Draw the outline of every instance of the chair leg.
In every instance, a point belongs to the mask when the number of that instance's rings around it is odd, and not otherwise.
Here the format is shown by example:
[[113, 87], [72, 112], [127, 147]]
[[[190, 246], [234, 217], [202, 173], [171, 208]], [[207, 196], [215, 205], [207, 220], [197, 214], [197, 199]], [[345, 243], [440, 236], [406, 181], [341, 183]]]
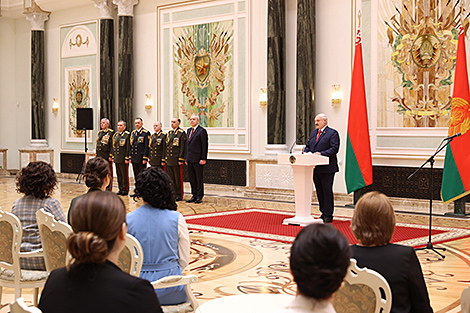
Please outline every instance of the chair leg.
[[38, 302], [39, 288], [34, 288], [33, 297], [33, 303], [36, 308], [38, 306]]
[[1, 308], [1, 303], [3, 291], [3, 286], [0, 286], [0, 306]]

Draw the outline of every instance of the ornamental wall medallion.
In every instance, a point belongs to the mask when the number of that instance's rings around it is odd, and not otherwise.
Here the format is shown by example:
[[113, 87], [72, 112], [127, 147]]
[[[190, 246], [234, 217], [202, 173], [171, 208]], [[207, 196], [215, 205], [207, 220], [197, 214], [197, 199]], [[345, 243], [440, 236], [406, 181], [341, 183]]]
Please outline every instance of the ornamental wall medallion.
[[[379, 64], [379, 89], [382, 85], [386, 91], [379, 91], [378, 117], [377, 122], [379, 127], [448, 127], [449, 124], [458, 36], [458, 26], [463, 25], [466, 32], [468, 25], [465, 10], [456, 1], [422, 0], [403, 0], [387, 1], [383, 0], [380, 13], [383, 19], [384, 26], [379, 26], [379, 40], [385, 44], [379, 51], [385, 58], [389, 57], [390, 66], [384, 66], [382, 72]], [[393, 110], [398, 117], [389, 114]]]

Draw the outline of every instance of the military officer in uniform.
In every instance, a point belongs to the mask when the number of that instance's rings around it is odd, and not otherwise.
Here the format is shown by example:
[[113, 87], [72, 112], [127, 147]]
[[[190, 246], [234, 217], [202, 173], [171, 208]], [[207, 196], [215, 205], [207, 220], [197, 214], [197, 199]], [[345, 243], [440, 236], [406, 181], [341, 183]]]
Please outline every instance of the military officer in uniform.
[[182, 166], [185, 161], [184, 155], [185, 151], [186, 139], [186, 133], [179, 127], [181, 120], [175, 117], [171, 121], [171, 125], [172, 129], [168, 133], [166, 139], [166, 148], [164, 153], [164, 157], [166, 166], [166, 170], [168, 174], [172, 180], [174, 184], [175, 194], [176, 201], [181, 201], [183, 197], [184, 192], [182, 178]]
[[96, 141], [96, 156], [104, 159], [108, 161], [110, 168], [111, 172], [110, 177], [111, 175], [111, 182], [105, 190], [112, 190], [112, 179], [113, 175], [112, 168], [113, 170], [112, 161], [112, 140], [114, 132], [109, 126], [109, 119], [105, 118], [101, 118], [100, 125], [101, 129], [98, 133]]
[[131, 132], [130, 143], [130, 156], [135, 178], [147, 167], [147, 164], [149, 152], [149, 145], [150, 133], [147, 129], [143, 128], [143, 122], [142, 118], [138, 117], [134, 121], [136, 129]]
[[163, 158], [163, 154], [166, 146], [166, 134], [162, 130], [162, 124], [160, 121], [156, 121], [153, 126], [155, 133], [150, 137], [149, 146], [149, 161], [151, 166], [159, 168], [163, 170], [165, 162]]
[[118, 132], [115, 133], [113, 137], [113, 161], [115, 162], [117, 174], [119, 189], [118, 195], [128, 195], [129, 188], [128, 175], [128, 165], [130, 161], [130, 155], [129, 157], [130, 147], [130, 133], [126, 129], [126, 122], [122, 120], [118, 122]]

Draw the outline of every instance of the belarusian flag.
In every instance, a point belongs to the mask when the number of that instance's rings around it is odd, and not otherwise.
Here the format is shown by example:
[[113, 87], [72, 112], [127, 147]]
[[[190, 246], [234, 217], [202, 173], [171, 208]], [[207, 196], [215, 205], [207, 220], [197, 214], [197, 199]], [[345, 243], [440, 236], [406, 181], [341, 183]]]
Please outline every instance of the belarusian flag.
[[348, 193], [352, 192], [368, 185], [372, 184], [373, 180], [372, 164], [368, 120], [366, 98], [364, 79], [362, 55], [362, 48], [360, 31], [358, 28], [355, 50], [352, 79], [347, 136], [345, 171], [345, 179]]
[[441, 197], [444, 203], [446, 203], [457, 200], [470, 192], [470, 132], [468, 131], [470, 128], [470, 95], [466, 59], [465, 38], [462, 28], [459, 35], [457, 53], [455, 75], [451, 114], [451, 119], [448, 133], [450, 137], [460, 131], [461, 136], [455, 137], [447, 147], [446, 151], [441, 192]]

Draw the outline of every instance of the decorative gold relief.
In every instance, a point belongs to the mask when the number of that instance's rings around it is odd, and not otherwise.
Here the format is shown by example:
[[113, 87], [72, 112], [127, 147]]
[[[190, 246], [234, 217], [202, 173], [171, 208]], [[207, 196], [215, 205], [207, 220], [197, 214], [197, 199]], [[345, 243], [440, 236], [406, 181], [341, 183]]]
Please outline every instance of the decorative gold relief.
[[72, 39], [70, 39], [69, 44], [70, 48], [72, 48], [72, 46], [77, 46], [79, 49], [82, 45], [86, 45], [88, 48], [89, 42], [90, 44], [88, 36], [84, 42], [80, 34], [78, 34], [75, 39], [75, 42], [72, 41]]
[[468, 21], [464, 14], [464, 9], [456, 9], [457, 3], [453, 0], [443, 2], [438, 0], [403, 0], [393, 16], [386, 22], [388, 42], [392, 50], [391, 59], [394, 67], [402, 81], [399, 86], [395, 85], [394, 94], [391, 99], [396, 105], [396, 111], [403, 115], [403, 126], [408, 127], [447, 127], [450, 120], [450, 110], [452, 102], [452, 94], [453, 75], [457, 49], [458, 31], [457, 26], [460, 24], [464, 26], [465, 32], [468, 27]]

